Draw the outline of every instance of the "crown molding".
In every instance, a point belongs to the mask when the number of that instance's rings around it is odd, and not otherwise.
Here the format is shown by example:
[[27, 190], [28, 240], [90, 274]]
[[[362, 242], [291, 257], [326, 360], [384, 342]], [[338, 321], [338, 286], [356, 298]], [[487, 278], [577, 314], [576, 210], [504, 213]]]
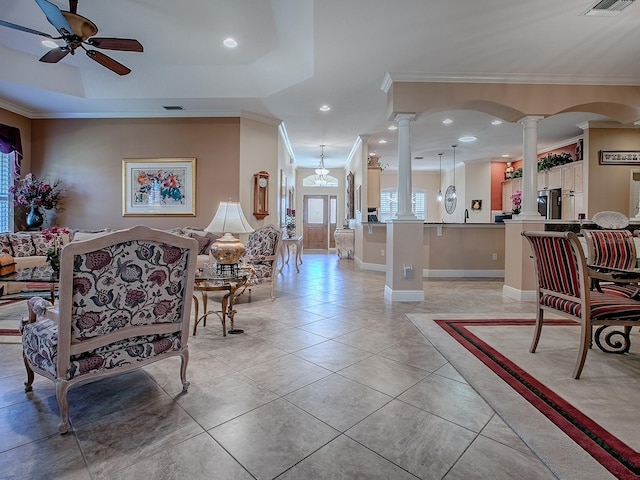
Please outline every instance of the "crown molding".
[[640, 86], [640, 79], [636, 76], [594, 75], [582, 74], [578, 75], [572, 74], [453, 74], [449, 73], [433, 74], [410, 72], [387, 72], [385, 76], [381, 87], [386, 93], [394, 82], [455, 83], [497, 83], [520, 84], [546, 84], [569, 85], [600, 85], [623, 86]]

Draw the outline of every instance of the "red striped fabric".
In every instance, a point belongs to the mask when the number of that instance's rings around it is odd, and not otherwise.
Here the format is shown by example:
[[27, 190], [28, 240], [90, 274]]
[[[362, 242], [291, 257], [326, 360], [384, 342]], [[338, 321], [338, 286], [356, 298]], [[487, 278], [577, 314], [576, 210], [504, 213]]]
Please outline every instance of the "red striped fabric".
[[593, 242], [593, 257], [595, 258], [590, 259], [591, 264], [621, 269], [630, 269], [636, 267], [636, 251], [632, 233], [627, 230], [590, 230], [589, 232]]
[[[638, 318], [640, 325], [640, 302], [630, 298], [603, 293], [595, 292], [590, 292], [591, 312], [591, 320], [606, 319], [631, 319]], [[581, 303], [568, 300], [549, 294], [541, 295], [540, 304], [547, 307], [570, 314], [579, 318], [582, 312]]]
[[533, 249], [538, 275], [538, 281], [541, 288], [561, 293], [578, 298], [580, 297], [580, 280], [578, 272], [577, 259], [574, 254], [569, 240], [564, 237], [527, 237]]

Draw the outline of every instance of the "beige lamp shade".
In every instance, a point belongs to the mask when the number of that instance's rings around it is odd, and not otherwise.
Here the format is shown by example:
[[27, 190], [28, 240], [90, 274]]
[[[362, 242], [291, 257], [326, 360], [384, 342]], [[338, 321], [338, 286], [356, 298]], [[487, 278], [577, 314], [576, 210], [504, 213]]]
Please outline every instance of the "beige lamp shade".
[[250, 233], [254, 231], [244, 215], [241, 206], [239, 202], [220, 202], [218, 209], [212, 221], [204, 230], [212, 233], [223, 234], [211, 247], [211, 253], [218, 263], [224, 265], [228, 265], [237, 264], [245, 249], [241, 242], [231, 234]]

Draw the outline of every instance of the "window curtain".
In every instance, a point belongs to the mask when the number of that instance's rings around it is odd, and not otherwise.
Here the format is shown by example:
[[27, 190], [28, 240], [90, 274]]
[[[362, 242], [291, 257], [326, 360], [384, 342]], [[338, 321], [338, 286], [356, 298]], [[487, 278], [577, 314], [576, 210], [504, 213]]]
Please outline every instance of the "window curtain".
[[20, 132], [18, 128], [2, 124], [0, 124], [0, 152], [8, 154], [15, 152], [13, 163], [13, 172], [14, 178], [20, 178], [21, 164], [23, 154]]

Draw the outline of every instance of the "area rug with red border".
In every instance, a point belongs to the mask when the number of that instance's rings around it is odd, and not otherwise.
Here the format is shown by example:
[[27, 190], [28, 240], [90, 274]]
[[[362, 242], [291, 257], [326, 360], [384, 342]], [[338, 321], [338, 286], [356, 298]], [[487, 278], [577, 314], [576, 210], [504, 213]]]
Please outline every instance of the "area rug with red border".
[[[535, 323], [533, 319], [471, 320], [452, 319], [454, 320], [433, 320], [445, 331], [559, 428], [614, 476], [621, 479], [633, 479], [640, 478], [640, 455], [637, 450], [618, 437], [615, 431], [610, 431], [590, 415], [580, 410], [573, 401], [567, 399], [508, 357], [500, 352], [500, 348], [510, 342], [510, 336], [495, 335], [496, 330], [490, 335], [483, 339], [482, 327], [496, 327], [503, 329], [526, 326], [531, 328]], [[564, 377], [573, 369], [577, 347], [577, 343], [573, 346], [565, 345], [573, 357], [568, 357], [564, 364], [557, 363], [554, 370], [561, 372]], [[572, 332], [580, 329], [575, 322], [567, 320], [545, 320], [543, 334], [552, 327], [571, 328]], [[613, 354], [603, 354], [592, 351], [588, 354], [585, 369], [586, 376], [590, 366]], [[542, 352], [545, 339], [543, 335], [538, 353], [529, 356], [539, 360], [549, 353], [554, 359], [560, 345], [553, 345], [548, 352]], [[602, 405], [603, 415], [610, 411], [615, 405]], [[581, 380], [563, 380], [580, 385]], [[636, 397], [624, 400], [637, 403]], [[635, 423], [639, 416], [627, 420]], [[638, 378], [631, 378], [630, 381], [636, 382]], [[635, 362], [636, 358], [631, 358], [629, 362]], [[626, 356], [614, 355], [621, 358]], [[530, 335], [526, 335], [530, 341]]]
[[18, 327], [20, 320], [27, 315], [27, 301], [21, 298], [13, 298], [1, 299], [0, 297], [0, 343], [7, 343], [5, 342], [15, 343], [20, 341], [20, 333]]

